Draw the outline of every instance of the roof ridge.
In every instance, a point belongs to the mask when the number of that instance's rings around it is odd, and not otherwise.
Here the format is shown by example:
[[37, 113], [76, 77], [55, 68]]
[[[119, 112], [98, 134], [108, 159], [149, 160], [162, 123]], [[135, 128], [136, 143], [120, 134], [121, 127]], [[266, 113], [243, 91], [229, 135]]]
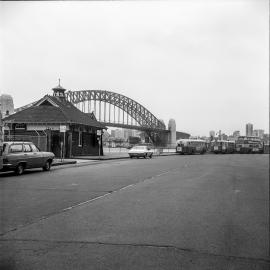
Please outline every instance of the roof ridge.
[[107, 127], [96, 119], [92, 119], [90, 116], [83, 112], [68, 100], [62, 100], [55, 96], [47, 95], [42, 98], [38, 100], [35, 104], [39, 104], [41, 102], [45, 100], [52, 101], [56, 106], [37, 106], [33, 105], [30, 107], [24, 110], [11, 115], [7, 119], [8, 121], [17, 122], [23, 122], [27, 123], [34, 122], [38, 122], [40, 121], [45, 123], [48, 122], [59, 123], [74, 124], [78, 124], [102, 129]]
[[53, 96], [51, 96], [52, 98], [56, 100], [59, 106], [59, 108], [65, 117], [67, 121], [71, 122], [67, 114], [65, 111], [64, 109], [63, 111], [63, 105], [64, 105], [62, 101], [61, 103], [60, 99], [59, 101], [57, 97]]

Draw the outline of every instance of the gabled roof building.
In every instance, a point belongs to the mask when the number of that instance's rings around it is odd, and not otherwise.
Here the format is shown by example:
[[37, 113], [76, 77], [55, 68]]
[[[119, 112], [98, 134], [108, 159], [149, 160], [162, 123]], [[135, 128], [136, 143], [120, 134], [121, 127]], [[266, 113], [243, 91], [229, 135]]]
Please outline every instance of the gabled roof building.
[[102, 133], [101, 131], [106, 128], [105, 126], [96, 120], [94, 114], [88, 114], [84, 113], [77, 108], [65, 98], [65, 89], [59, 84], [57, 87], [53, 88], [53, 95], [47, 95], [37, 101], [31, 106], [23, 110], [4, 118], [5, 123], [8, 128], [5, 133], [6, 133], [5, 139], [12, 140], [22, 140], [29, 139], [36, 143], [41, 149], [54, 152], [57, 157], [69, 157], [85, 155], [96, 155], [103, 153], [102, 148], [100, 150], [99, 141], [103, 140], [97, 133]]

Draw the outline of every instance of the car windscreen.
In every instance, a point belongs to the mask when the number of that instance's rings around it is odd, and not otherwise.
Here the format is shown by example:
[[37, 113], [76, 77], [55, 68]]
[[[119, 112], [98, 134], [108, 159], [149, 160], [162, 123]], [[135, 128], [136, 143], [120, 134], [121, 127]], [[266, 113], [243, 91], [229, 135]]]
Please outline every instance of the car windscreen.
[[39, 152], [39, 149], [33, 144], [31, 144], [32, 151], [35, 152]]
[[140, 150], [145, 150], [147, 148], [144, 146], [136, 146], [134, 147], [133, 148], [133, 149]]

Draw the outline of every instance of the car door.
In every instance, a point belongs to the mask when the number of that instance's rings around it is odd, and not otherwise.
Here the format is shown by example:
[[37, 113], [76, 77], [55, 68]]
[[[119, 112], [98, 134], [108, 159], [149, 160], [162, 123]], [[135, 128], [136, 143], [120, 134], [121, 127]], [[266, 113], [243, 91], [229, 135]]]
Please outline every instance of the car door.
[[24, 149], [24, 156], [26, 160], [27, 164], [26, 165], [27, 168], [33, 168], [35, 167], [35, 163], [33, 153], [32, 148], [31, 148], [29, 143], [24, 143], [23, 147]]
[[32, 155], [33, 167], [40, 167], [44, 166], [43, 154], [40, 151], [33, 143], [30, 144], [32, 151]]
[[16, 167], [20, 162], [24, 162], [26, 161], [26, 157], [24, 155], [23, 148], [23, 144], [21, 143], [17, 143], [19, 144], [11, 144], [9, 148], [8, 154], [8, 158], [11, 164]]

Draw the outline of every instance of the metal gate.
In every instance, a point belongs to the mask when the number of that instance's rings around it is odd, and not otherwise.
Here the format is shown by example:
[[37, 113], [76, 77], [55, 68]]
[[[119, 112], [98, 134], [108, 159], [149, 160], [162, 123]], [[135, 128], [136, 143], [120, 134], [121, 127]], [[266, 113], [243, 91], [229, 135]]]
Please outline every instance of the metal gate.
[[29, 135], [25, 134], [15, 135], [5, 134], [4, 137], [4, 141], [19, 141], [32, 142], [42, 151], [47, 151], [48, 147], [48, 145], [47, 134], [44, 132], [36, 131], [37, 134], [35, 135]]

